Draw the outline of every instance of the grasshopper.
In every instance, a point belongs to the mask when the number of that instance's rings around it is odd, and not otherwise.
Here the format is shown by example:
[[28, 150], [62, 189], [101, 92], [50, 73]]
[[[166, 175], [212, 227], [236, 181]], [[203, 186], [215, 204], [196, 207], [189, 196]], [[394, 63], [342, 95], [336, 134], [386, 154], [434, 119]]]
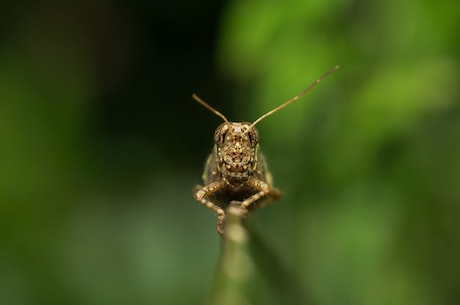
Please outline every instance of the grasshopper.
[[225, 122], [218, 126], [214, 134], [214, 147], [207, 160], [202, 178], [205, 186], [196, 185], [194, 196], [197, 201], [217, 213], [217, 232], [221, 235], [225, 234], [223, 226], [226, 214], [225, 209], [230, 205], [239, 207], [244, 220], [249, 211], [259, 208], [281, 197], [281, 192], [273, 186], [273, 180], [259, 147], [259, 133], [255, 126], [259, 122], [302, 97], [312, 89], [322, 80], [340, 67], [335, 66], [324, 74], [299, 94], [261, 116], [252, 123], [246, 122], [231, 122], [225, 116], [205, 102], [195, 94], [192, 95], [193, 99], [216, 115]]

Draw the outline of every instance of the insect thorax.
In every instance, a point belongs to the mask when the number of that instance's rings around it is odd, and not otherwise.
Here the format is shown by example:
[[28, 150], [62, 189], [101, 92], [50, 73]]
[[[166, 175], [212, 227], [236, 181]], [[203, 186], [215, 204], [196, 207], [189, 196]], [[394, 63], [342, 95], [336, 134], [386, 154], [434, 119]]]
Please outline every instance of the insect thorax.
[[259, 135], [257, 129], [246, 122], [241, 123], [227, 122], [222, 124], [216, 129], [214, 138], [216, 146], [216, 157], [218, 169], [221, 173], [224, 179], [230, 183], [235, 185], [243, 183], [251, 176], [256, 169], [257, 163], [257, 155]]

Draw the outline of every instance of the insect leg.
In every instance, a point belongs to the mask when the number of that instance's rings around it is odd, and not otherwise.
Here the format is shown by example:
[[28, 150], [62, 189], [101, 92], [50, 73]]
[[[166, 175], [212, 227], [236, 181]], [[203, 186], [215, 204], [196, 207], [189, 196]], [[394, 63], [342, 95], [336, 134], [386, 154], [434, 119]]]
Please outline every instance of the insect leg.
[[217, 181], [198, 189], [195, 193], [194, 196], [196, 200], [208, 208], [214, 211], [217, 215], [217, 232], [222, 236], [224, 232], [223, 228], [223, 224], [225, 217], [225, 213], [223, 209], [206, 198], [221, 189], [225, 186], [225, 181]]
[[264, 197], [269, 196], [261, 203], [260, 207], [264, 206], [273, 200], [275, 200], [281, 197], [281, 193], [278, 189], [273, 188], [267, 183], [261, 180], [254, 178], [250, 178], [247, 183], [259, 191], [255, 194], [244, 200], [241, 204], [241, 208], [245, 209], [247, 214], [247, 209], [253, 204]]

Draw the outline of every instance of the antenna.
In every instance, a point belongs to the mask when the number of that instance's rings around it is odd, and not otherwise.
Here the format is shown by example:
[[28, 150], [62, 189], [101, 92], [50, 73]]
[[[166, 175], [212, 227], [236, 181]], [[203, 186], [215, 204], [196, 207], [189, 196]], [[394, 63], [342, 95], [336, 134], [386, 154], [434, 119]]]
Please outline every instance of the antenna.
[[252, 127], [254, 126], [262, 120], [278, 111], [292, 103], [302, 97], [312, 89], [321, 81], [339, 68], [339, 67], [340, 66], [336, 65], [321, 76], [306, 89], [294, 97], [275, 108], [261, 116], [253, 122], [250, 126]]
[[229, 122], [225, 116], [215, 109], [209, 105], [200, 98], [195, 94], [192, 94], [193, 99], [194, 99], [200, 104], [213, 113], [221, 118], [226, 122], [228, 123]]

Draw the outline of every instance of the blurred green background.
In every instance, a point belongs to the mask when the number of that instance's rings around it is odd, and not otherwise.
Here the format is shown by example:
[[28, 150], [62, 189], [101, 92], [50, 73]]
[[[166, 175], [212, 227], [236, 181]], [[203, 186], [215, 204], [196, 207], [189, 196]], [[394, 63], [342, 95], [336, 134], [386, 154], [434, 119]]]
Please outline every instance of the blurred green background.
[[[0, 304], [204, 304], [211, 288], [221, 242], [215, 231], [216, 215], [193, 200], [192, 187], [200, 181], [205, 158], [211, 149], [213, 132], [220, 119], [191, 100], [193, 91], [234, 121], [251, 121], [304, 89], [321, 74], [338, 63], [342, 67], [302, 99], [260, 123], [261, 145], [283, 199], [250, 215], [247, 222], [259, 232], [293, 274], [304, 296], [316, 305], [457, 304], [460, 299], [460, 38], [460, 5], [446, 1], [361, 1], [239, 0], [221, 1], [3, 1], [0, 5]], [[301, 304], [301, 300], [284, 295], [262, 275], [272, 270], [256, 270], [248, 297], [250, 304]], [[259, 252], [253, 260], [267, 259]]]

